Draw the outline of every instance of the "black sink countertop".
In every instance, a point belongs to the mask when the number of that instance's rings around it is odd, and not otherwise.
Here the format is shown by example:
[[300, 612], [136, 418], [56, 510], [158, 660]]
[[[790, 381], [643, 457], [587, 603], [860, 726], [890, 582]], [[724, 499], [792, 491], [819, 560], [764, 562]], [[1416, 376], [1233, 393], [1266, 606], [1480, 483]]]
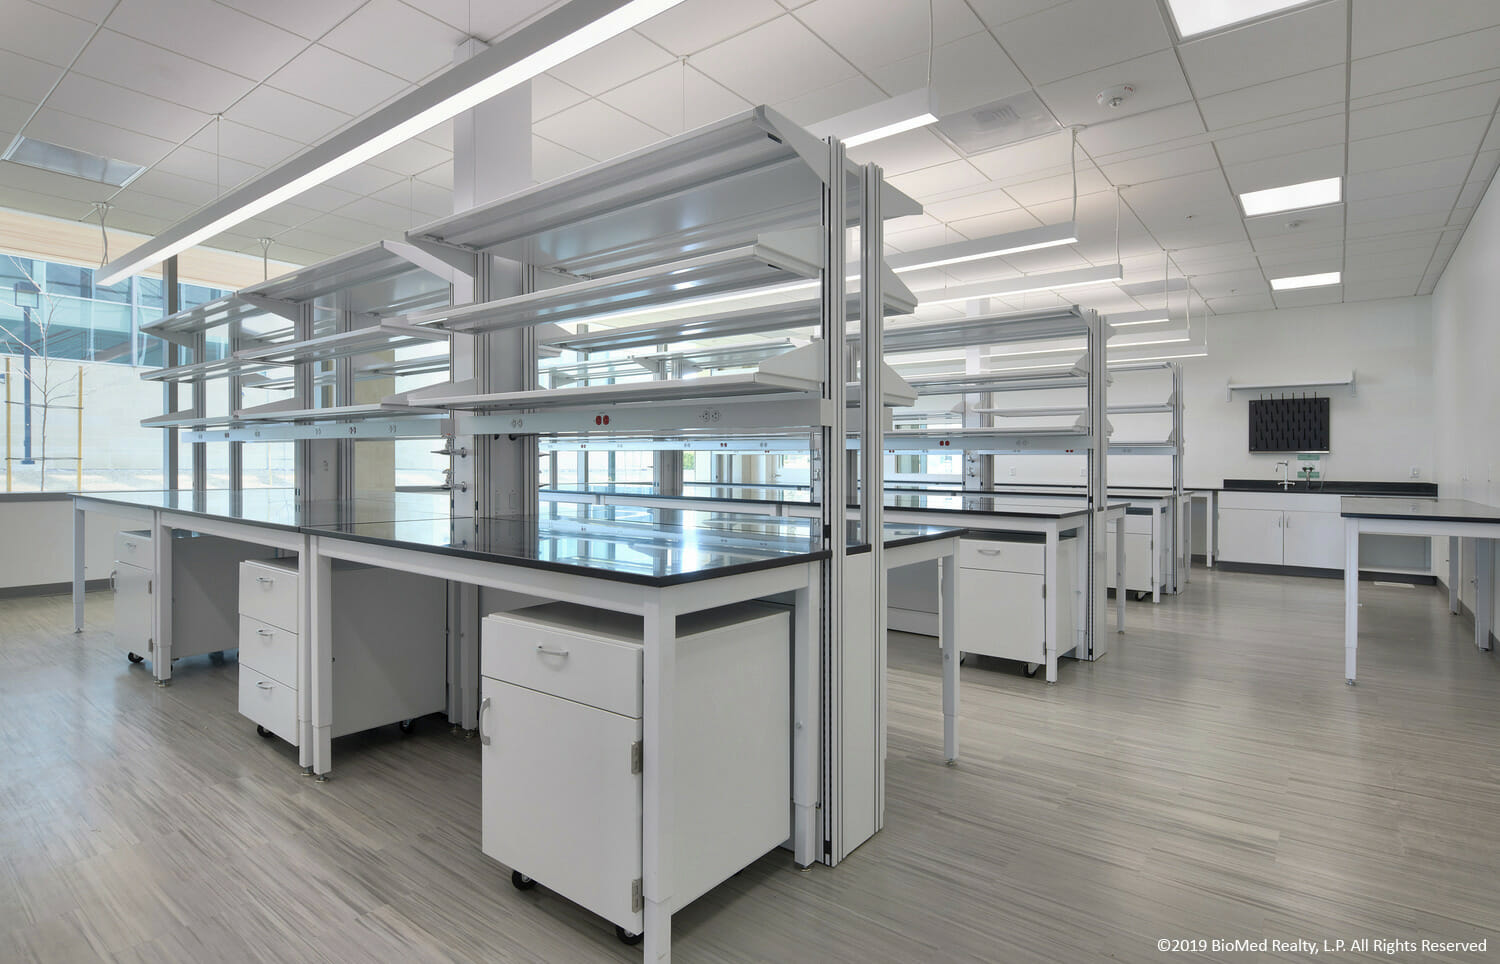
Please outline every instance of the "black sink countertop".
[[[1303, 493], [1360, 496], [1385, 496], [1435, 498], [1438, 494], [1438, 486], [1434, 483], [1418, 482], [1364, 481], [1332, 480], [1326, 481], [1318, 479], [1310, 482], [1303, 480], [1294, 480], [1293, 485], [1285, 490], [1294, 493]], [[1278, 492], [1284, 489], [1279, 480], [1271, 479], [1225, 479], [1220, 491], [1269, 492]]]

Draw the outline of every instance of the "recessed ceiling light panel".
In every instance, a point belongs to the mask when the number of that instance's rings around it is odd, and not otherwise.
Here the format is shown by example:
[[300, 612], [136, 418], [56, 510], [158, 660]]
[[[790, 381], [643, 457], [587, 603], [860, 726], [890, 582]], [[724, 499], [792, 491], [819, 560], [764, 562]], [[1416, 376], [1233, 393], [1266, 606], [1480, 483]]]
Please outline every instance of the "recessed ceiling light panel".
[[1307, 5], [1316, 0], [1166, 0], [1179, 35], [1183, 40], [1294, 8]]
[[52, 172], [80, 178], [116, 187], [124, 187], [144, 171], [145, 167], [22, 136], [15, 138], [1, 159]]
[[1240, 194], [1240, 199], [1245, 215], [1251, 217], [1307, 208], [1336, 204], [1342, 200], [1340, 176], [1244, 193]]
[[1272, 290], [1281, 291], [1317, 287], [1337, 285], [1341, 283], [1341, 273], [1336, 271], [1298, 276], [1291, 276], [1271, 279]]

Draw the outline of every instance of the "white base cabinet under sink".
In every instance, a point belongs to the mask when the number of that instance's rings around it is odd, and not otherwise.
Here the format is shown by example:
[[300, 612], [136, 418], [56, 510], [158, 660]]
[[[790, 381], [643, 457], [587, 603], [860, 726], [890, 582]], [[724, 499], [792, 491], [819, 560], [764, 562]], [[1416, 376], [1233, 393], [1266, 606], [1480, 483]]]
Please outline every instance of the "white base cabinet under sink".
[[[652, 763], [642, 758], [643, 647], [641, 617], [556, 602], [485, 618], [481, 662], [482, 850], [513, 870], [518, 887], [535, 881], [635, 935], [642, 931], [642, 771]], [[791, 836], [790, 622], [786, 610], [765, 604], [745, 604], [677, 617], [673, 849], [676, 911], [787, 840]]]
[[[1217, 560], [1229, 563], [1335, 571], [1343, 571], [1345, 526], [1340, 511], [1342, 495], [1313, 492], [1249, 492], [1225, 491], [1218, 493], [1217, 540]], [[1362, 539], [1360, 557], [1361, 569], [1420, 575], [1431, 573], [1431, 545], [1428, 537], [1379, 536]]]

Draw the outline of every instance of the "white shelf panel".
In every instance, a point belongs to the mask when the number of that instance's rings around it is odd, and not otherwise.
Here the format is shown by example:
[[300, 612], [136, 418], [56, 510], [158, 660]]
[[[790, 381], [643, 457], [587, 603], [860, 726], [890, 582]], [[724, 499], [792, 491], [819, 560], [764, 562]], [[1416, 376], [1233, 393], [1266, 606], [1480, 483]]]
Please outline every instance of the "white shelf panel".
[[1321, 388], [1348, 387], [1353, 395], [1356, 391], [1356, 373], [1351, 370], [1348, 374], [1335, 375], [1327, 378], [1301, 381], [1273, 382], [1252, 382], [1238, 383], [1231, 381], [1226, 382], [1226, 399], [1232, 400], [1234, 391], [1259, 391], [1263, 392], [1292, 391]]
[[375, 325], [294, 342], [284, 342], [235, 352], [235, 358], [247, 361], [273, 362], [280, 366], [302, 361], [322, 361], [408, 346], [422, 342], [446, 341], [449, 337], [445, 332], [423, 327], [403, 324], [392, 320], [383, 320]]
[[217, 360], [146, 371], [141, 374], [141, 380], [165, 382], [205, 381], [229, 377], [249, 372], [258, 372], [278, 366], [231, 357]]
[[821, 267], [818, 247], [810, 234], [795, 238], [787, 236], [658, 267], [639, 270], [488, 302], [407, 315], [407, 323], [435, 325], [455, 332], [478, 333], [549, 323], [580, 321], [638, 308], [664, 306], [730, 292], [777, 287], [790, 283], [804, 283], [816, 287]]
[[336, 420], [341, 421], [411, 415], [445, 415], [443, 411], [430, 407], [413, 407], [380, 403], [360, 404], [320, 408], [299, 408], [283, 407], [283, 401], [236, 411], [235, 418], [241, 422], [253, 422], [260, 421], [283, 422], [317, 420], [325, 421]]
[[963, 394], [1010, 391], [1022, 391], [1087, 387], [1089, 378], [1085, 360], [1071, 368], [1044, 373], [1018, 371], [1014, 372], [966, 373], [937, 376], [908, 376], [907, 381], [922, 395]]
[[[416, 228], [407, 235], [412, 242], [433, 241], [494, 253], [514, 260], [585, 276], [632, 270], [743, 243], [764, 232], [819, 224], [821, 188], [827, 179], [828, 153], [822, 143], [769, 107], [756, 108], [528, 190]], [[921, 213], [919, 204], [887, 185], [882, 198], [886, 218]], [[851, 191], [851, 210], [858, 191]]]
[[[158, 337], [173, 343], [191, 347], [194, 335], [216, 328], [228, 325], [234, 322], [265, 315], [264, 310], [237, 299], [235, 295], [228, 295], [192, 308], [181, 311], [140, 327], [141, 333]], [[276, 331], [290, 330], [289, 325], [276, 318], [273, 322]]]
[[[608, 351], [811, 327], [818, 325], [821, 319], [821, 300], [815, 297], [798, 299], [776, 304], [694, 314], [690, 317], [673, 317], [575, 335], [567, 334], [548, 339], [548, 344], [562, 349], [580, 351]], [[888, 275], [882, 289], [887, 315], [911, 313], [916, 303], [907, 297], [904, 285], [890, 283], [894, 275]], [[860, 306], [858, 292], [848, 295], [847, 302], [850, 319], [857, 318]]]
[[397, 314], [445, 303], [449, 297], [449, 280], [417, 267], [382, 243], [378, 242], [243, 289], [238, 293], [290, 304], [321, 302], [332, 308], [370, 314]]
[[1087, 336], [1089, 323], [1078, 306], [1039, 311], [1020, 311], [891, 328], [885, 331], [883, 341], [886, 354], [894, 354], [962, 347], [982, 346]]

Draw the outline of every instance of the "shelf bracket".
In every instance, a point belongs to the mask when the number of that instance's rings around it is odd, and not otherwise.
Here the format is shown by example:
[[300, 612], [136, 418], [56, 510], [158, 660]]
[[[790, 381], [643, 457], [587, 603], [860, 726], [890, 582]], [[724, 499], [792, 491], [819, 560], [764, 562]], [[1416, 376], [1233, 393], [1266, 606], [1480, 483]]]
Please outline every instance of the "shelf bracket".
[[298, 303], [272, 298], [259, 294], [242, 292], [237, 293], [234, 297], [262, 311], [273, 314], [296, 323], [300, 318], [301, 307]]
[[472, 279], [476, 263], [476, 252], [459, 246], [425, 239], [414, 239], [407, 241], [384, 240], [380, 243], [387, 251], [451, 284]]

